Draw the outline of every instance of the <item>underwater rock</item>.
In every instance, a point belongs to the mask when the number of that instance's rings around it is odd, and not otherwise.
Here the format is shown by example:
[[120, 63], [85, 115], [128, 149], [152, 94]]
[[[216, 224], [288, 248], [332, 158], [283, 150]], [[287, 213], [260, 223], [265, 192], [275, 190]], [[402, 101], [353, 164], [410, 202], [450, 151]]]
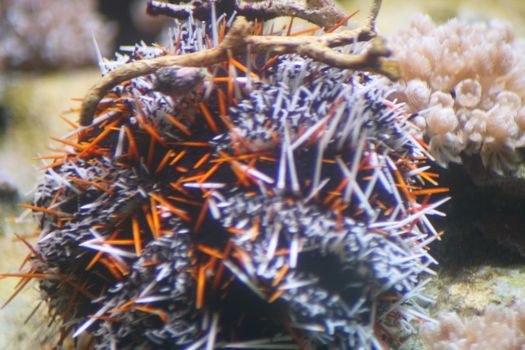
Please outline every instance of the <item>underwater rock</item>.
[[453, 271], [445, 271], [430, 289], [431, 294], [436, 293], [437, 300], [434, 313], [437, 321], [427, 323], [421, 326], [421, 335], [429, 350], [449, 349], [450, 347], [467, 350], [475, 347], [481, 349], [521, 349], [525, 341], [524, 333], [525, 313], [523, 302], [525, 295], [522, 282], [524, 277], [523, 266], [513, 265], [506, 267], [496, 267], [488, 265], [481, 265]]

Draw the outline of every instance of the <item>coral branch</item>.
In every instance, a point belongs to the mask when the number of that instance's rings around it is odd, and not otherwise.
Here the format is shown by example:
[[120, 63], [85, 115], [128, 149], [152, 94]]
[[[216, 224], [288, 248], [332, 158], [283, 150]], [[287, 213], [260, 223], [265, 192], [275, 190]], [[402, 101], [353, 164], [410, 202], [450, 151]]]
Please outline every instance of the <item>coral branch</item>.
[[[390, 54], [373, 28], [381, 0], [375, 0], [368, 23], [358, 29], [346, 30], [336, 33], [328, 33], [318, 37], [314, 36], [291, 37], [250, 35], [251, 26], [244, 17], [238, 17], [223, 41], [215, 48], [189, 54], [174, 56], [170, 55], [131, 63], [122, 66], [107, 74], [99, 83], [92, 87], [84, 99], [80, 119], [80, 123], [85, 126], [91, 124], [98, 104], [108, 90], [122, 82], [143, 75], [153, 73], [160, 68], [171, 66], [183, 66], [202, 67], [216, 64], [226, 59], [229, 51], [235, 54], [245, 53], [249, 46], [252, 53], [267, 52], [278, 54], [297, 54], [306, 56], [334, 67], [349, 69], [358, 69], [382, 74], [391, 79], [397, 79], [399, 75], [397, 67], [394, 62], [384, 59]], [[360, 41], [371, 41], [372, 45], [361, 54], [344, 54], [334, 50], [332, 48]]]
[[[267, 0], [263, 1], [225, 0], [215, 0], [215, 5], [218, 11], [230, 14], [234, 11], [239, 15], [247, 18], [251, 20], [255, 19], [266, 20], [282, 16], [291, 16], [304, 19], [322, 27], [329, 27], [340, 21], [345, 19], [346, 15], [330, 0]], [[148, 3], [147, 12], [152, 15], [165, 15], [173, 18], [184, 19], [188, 18], [191, 14], [194, 18], [202, 20], [208, 20], [211, 12], [212, 1], [193, 1], [189, 3], [179, 4], [174, 4], [158, 1], [150, 0]]]
[[159, 69], [164, 67], [175, 66], [191, 66], [195, 67], [212, 65], [218, 63], [227, 58], [227, 53], [228, 49], [236, 52], [240, 50], [245, 38], [247, 37], [250, 29], [250, 24], [241, 18], [238, 18], [227, 35], [224, 40], [218, 47], [184, 55], [176, 56], [171, 55], [137, 61], [123, 65], [112, 71], [103, 77], [101, 81], [93, 86], [88, 92], [84, 98], [80, 120], [81, 125], [87, 125], [91, 124], [98, 103], [103, 97], [107, 91], [116, 85], [139, 76], [153, 73]]
[[377, 16], [378, 16], [382, 1], [383, 0], [375, 0], [372, 5], [369, 16], [369, 18], [368, 18], [370, 30], [375, 31], [375, 27]]

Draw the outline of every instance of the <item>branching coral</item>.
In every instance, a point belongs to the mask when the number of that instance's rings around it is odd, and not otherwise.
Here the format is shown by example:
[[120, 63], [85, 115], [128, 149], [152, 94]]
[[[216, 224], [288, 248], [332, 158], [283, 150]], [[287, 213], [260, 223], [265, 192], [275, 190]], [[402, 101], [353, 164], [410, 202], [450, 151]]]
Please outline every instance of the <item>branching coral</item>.
[[[98, 104], [108, 90], [117, 84], [141, 75], [153, 73], [162, 67], [177, 66], [190, 66], [195, 67], [208, 66], [219, 63], [233, 53], [240, 54], [247, 52], [264, 54], [271, 53], [280, 54], [295, 53], [307, 56], [335, 67], [366, 70], [382, 74], [395, 80], [398, 76], [397, 65], [385, 58], [391, 53], [384, 45], [383, 40], [377, 37], [375, 29], [375, 21], [382, 1], [375, 0], [367, 24], [354, 30], [347, 29], [336, 33], [326, 33], [319, 37], [313, 36], [289, 37], [265, 35], [250, 35], [250, 26], [244, 17], [238, 17], [222, 42], [213, 48], [183, 55], [167, 55], [148, 60], [143, 60], [127, 64], [109, 73], [87, 93], [84, 99], [80, 119], [81, 125], [87, 125], [91, 123]], [[333, 49], [340, 46], [362, 41], [371, 41], [372, 45], [368, 49], [356, 54], [346, 54]], [[309, 12], [319, 12], [319, 5], [312, 8], [304, 8], [304, 18]], [[334, 23], [335, 28], [340, 26], [344, 22], [336, 23], [336, 17]], [[211, 37], [217, 42], [217, 31]], [[149, 6], [154, 6], [152, 1]], [[278, 16], [274, 13], [271, 17]]]
[[[384, 77], [360, 71], [352, 72], [288, 52], [287, 45], [306, 42], [289, 28], [266, 38], [261, 24], [248, 28], [244, 21], [222, 16], [208, 24], [190, 19], [176, 25], [173, 36], [175, 49], [171, 59], [187, 60], [217, 52], [215, 59], [201, 62], [206, 68], [157, 66], [143, 75], [134, 71], [127, 81], [112, 79], [130, 67], [141, 67], [140, 62], [160, 62], [167, 50], [141, 45], [102, 64], [109, 88], [100, 102], [94, 118], [60, 141], [67, 145], [47, 168], [31, 208], [40, 221], [41, 234], [25, 276], [40, 278], [40, 288], [54, 315], [63, 320], [64, 336], [91, 332], [96, 349], [213, 349], [218, 348], [383, 349], [392, 338], [393, 331], [413, 330], [411, 321], [427, 318], [423, 306], [429, 301], [422, 291], [434, 263], [426, 245], [438, 236], [428, 218], [444, 200], [434, 202], [432, 194], [447, 189], [426, 187], [435, 183], [434, 174], [427, 172], [425, 152], [401, 108], [385, 98], [390, 89]], [[281, 51], [234, 50], [239, 44], [228, 43], [240, 29], [245, 40], [286, 48]], [[371, 51], [366, 44], [354, 43], [333, 52], [352, 58]], [[345, 36], [347, 28], [318, 38], [314, 42]], [[357, 67], [376, 67], [377, 62], [361, 61]]]
[[106, 52], [109, 48], [115, 31], [112, 25], [105, 23], [96, 12], [96, 0], [72, 0], [68, 1], [54, 0], [3, 0], [0, 4], [0, 69], [8, 68], [55, 68], [96, 62], [96, 55], [92, 54], [92, 34], [96, 37], [101, 49]]
[[489, 305], [481, 316], [461, 317], [455, 313], [448, 313], [440, 315], [437, 323], [429, 323], [422, 326], [420, 333], [424, 342], [430, 350], [446, 350], [450, 349], [465, 350], [491, 350], [495, 349], [502, 350], [520, 350], [524, 348], [525, 344], [525, 303], [518, 303], [518, 304], [506, 307], [494, 305]]
[[412, 21], [410, 27], [392, 38], [391, 44], [401, 69], [402, 80], [397, 89], [396, 97], [407, 104], [411, 112], [419, 112], [421, 125], [430, 139], [430, 148], [437, 161], [445, 166], [449, 161], [460, 162], [462, 152], [468, 155], [480, 155], [485, 167], [498, 173], [511, 170], [520, 159], [516, 148], [523, 147], [525, 139], [524, 118], [525, 81], [523, 77], [525, 66], [525, 44], [520, 40], [515, 39], [509, 26], [499, 22], [469, 24], [454, 19], [441, 26], [435, 25], [429, 17], [421, 15]]
[[[215, 3], [195, 0], [180, 4], [180, 1], [174, 0], [167, 2], [148, 0], [148, 13], [154, 15], [166, 15], [173, 18], [186, 19], [191, 16], [196, 19], [205, 20], [209, 20], [213, 10], [212, 6], [214, 5], [218, 11], [230, 15], [235, 11], [239, 15], [251, 19], [268, 20], [276, 17], [287, 16], [301, 18], [318, 25], [329, 28], [338, 22], [345, 20], [347, 16], [331, 0], [273, 0], [269, 1], [237, 0], [215, 0]], [[375, 5], [374, 11], [379, 10], [379, 6]]]

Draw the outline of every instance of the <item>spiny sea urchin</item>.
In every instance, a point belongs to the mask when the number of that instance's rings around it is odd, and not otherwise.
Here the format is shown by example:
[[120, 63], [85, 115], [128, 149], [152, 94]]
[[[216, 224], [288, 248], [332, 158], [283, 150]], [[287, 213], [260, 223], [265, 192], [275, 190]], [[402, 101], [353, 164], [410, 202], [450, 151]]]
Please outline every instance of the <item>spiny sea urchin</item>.
[[[434, 261], [425, 247], [437, 235], [426, 215], [434, 214], [442, 201], [431, 203], [431, 195], [443, 189], [425, 187], [436, 182], [427, 170], [425, 153], [401, 109], [384, 98], [389, 92], [384, 77], [334, 68], [298, 56], [250, 55], [230, 58], [210, 68], [180, 68], [136, 78], [116, 86], [102, 101], [93, 125], [80, 128], [61, 141], [68, 146], [49, 164], [32, 206], [40, 221], [41, 234], [31, 261], [31, 274], [42, 278], [39, 286], [53, 313], [63, 320], [64, 334], [91, 332], [96, 349], [202, 349], [225, 348], [266, 349], [381, 349], [384, 336], [400, 329], [411, 329], [410, 320], [427, 318], [420, 304], [428, 301], [421, 292]], [[201, 50], [221, 41], [231, 22], [220, 16], [215, 27], [191, 19], [177, 25], [172, 35], [176, 54]], [[104, 73], [125, 62], [165, 54], [163, 49], [138, 45], [128, 54], [119, 55], [116, 62], [102, 62]], [[188, 91], [168, 79], [172, 76], [187, 78]], [[344, 50], [361, 50], [357, 44]], [[215, 40], [207, 40], [211, 29]]]

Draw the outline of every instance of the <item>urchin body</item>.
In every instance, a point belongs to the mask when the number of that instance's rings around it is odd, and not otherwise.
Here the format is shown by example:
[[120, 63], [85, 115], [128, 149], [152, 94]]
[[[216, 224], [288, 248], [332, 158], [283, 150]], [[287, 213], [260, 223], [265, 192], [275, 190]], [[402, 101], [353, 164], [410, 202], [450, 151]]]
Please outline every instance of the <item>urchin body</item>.
[[[41, 218], [42, 233], [33, 269], [59, 277], [41, 281], [41, 288], [53, 311], [75, 328], [74, 336], [91, 329], [97, 349], [126, 348], [206, 349], [226, 347], [254, 348], [271, 346], [312, 349], [380, 349], [382, 335], [395, 328], [409, 328], [411, 319], [425, 316], [418, 303], [428, 301], [419, 290], [433, 260], [424, 247], [435, 233], [426, 216], [434, 213], [438, 203], [429, 204], [425, 186], [424, 152], [399, 107], [385, 99], [388, 89], [381, 77], [329, 67], [295, 55], [274, 59], [258, 55], [235, 58], [252, 67], [241, 72], [231, 59], [218, 68], [215, 78], [227, 78], [225, 82], [196, 89], [202, 81], [201, 70], [185, 71], [174, 87], [172, 77], [182, 73], [177, 67], [119, 85], [111, 91], [93, 126], [84, 131], [65, 159], [48, 170], [37, 194], [36, 206], [50, 208]], [[190, 47], [205, 47], [206, 24], [188, 22], [173, 38], [192, 32]]]

